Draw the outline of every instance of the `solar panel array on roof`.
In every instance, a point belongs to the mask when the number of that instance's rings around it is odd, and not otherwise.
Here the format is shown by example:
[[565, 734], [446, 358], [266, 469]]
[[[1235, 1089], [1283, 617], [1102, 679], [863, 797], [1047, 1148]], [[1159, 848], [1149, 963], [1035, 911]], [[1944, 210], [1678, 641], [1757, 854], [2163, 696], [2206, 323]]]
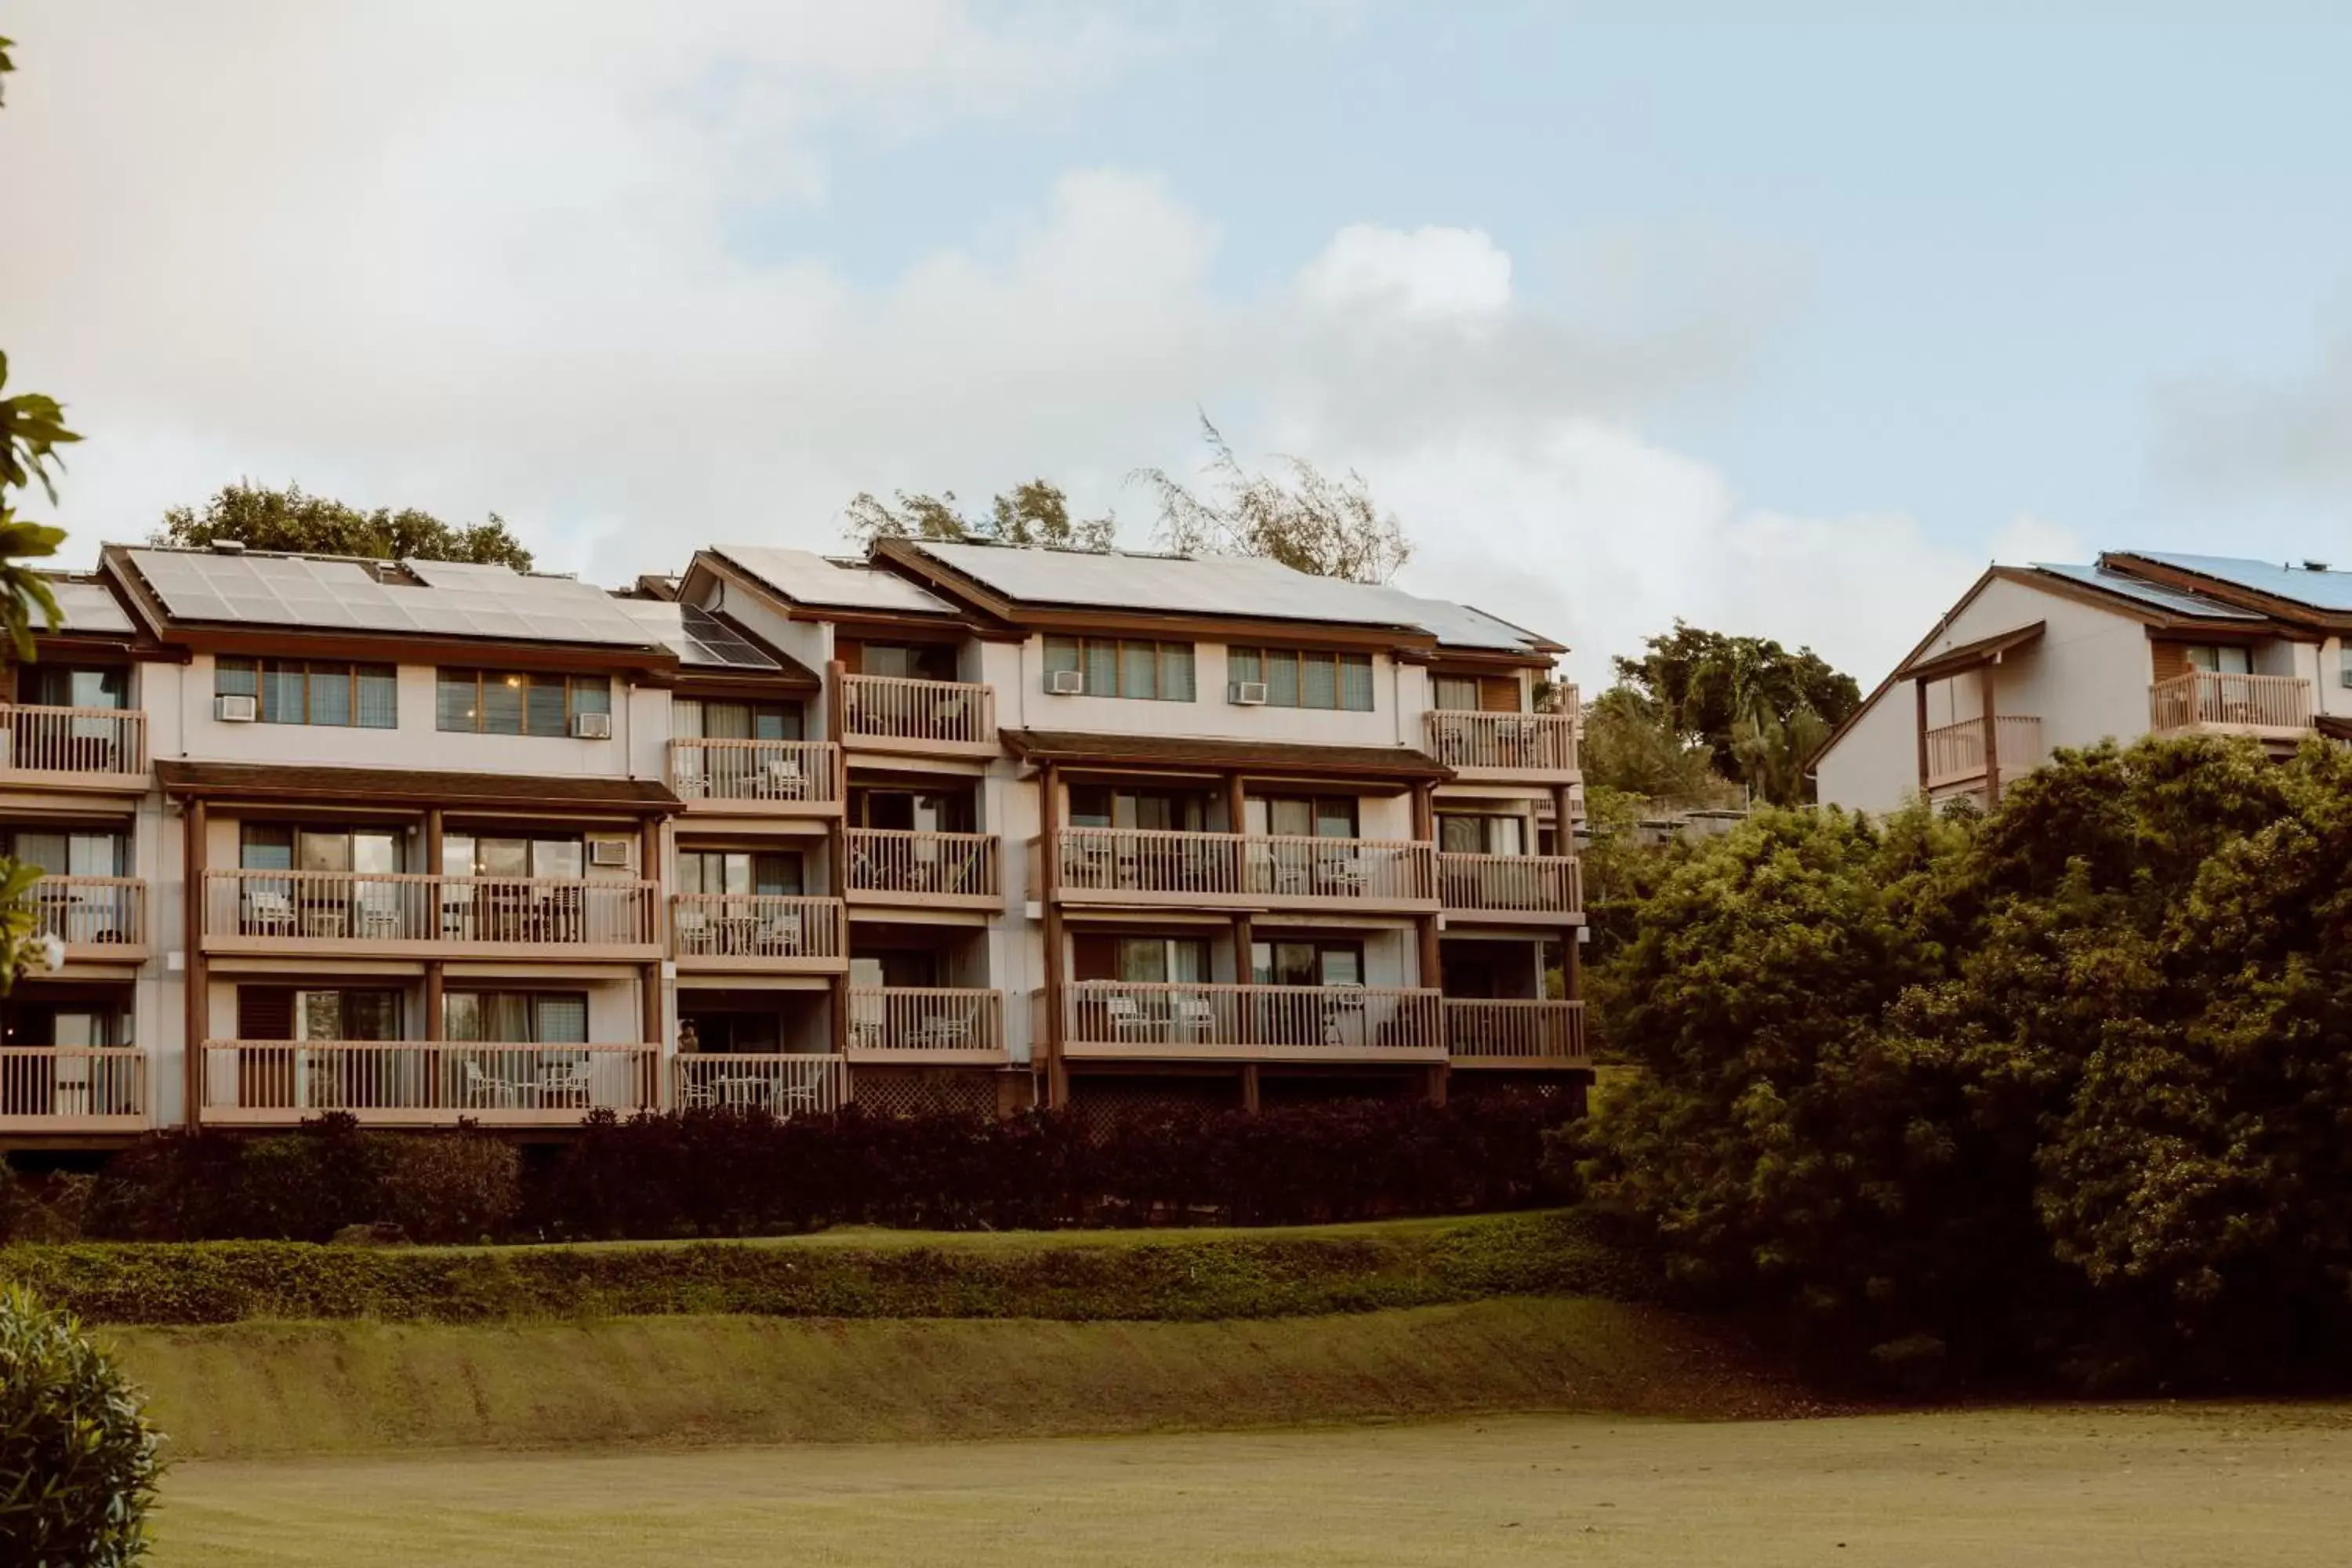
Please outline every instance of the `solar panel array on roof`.
[[1519, 650], [1542, 639], [1468, 606], [1416, 595], [1401, 589], [1312, 575], [1262, 559], [1220, 556], [1183, 557], [1023, 549], [924, 542], [918, 549], [998, 593], [1028, 603], [1180, 614], [1226, 615], [1425, 630], [1447, 645]]
[[570, 579], [520, 575], [502, 568], [430, 563], [443, 581], [421, 585], [382, 582], [369, 564], [347, 560], [138, 549], [124, 554], [173, 619], [630, 647], [655, 646], [639, 623], [603, 591]]
[[2298, 567], [2248, 559], [2152, 552], [2118, 552], [2188, 571], [2242, 588], [2319, 610], [2335, 612], [2352, 611], [2352, 573]]
[[810, 551], [767, 546], [712, 545], [712, 552], [740, 567], [789, 600], [809, 606], [953, 615], [956, 606], [892, 572], [838, 563]]
[[2261, 620], [2261, 615], [2237, 608], [2204, 595], [2164, 587], [2122, 574], [2092, 566], [2036, 563], [2032, 569], [2113, 593], [2171, 614], [2214, 619]]
[[631, 599], [615, 601], [656, 638], [679, 654], [682, 664], [691, 667], [749, 669], [773, 671], [783, 668], [780, 662], [724, 620], [699, 607], [669, 601]]
[[[57, 629], [79, 632], [129, 634], [134, 629], [131, 619], [112, 593], [101, 584], [51, 578], [47, 584], [63, 616]], [[34, 619], [37, 628], [44, 625], [37, 613]]]

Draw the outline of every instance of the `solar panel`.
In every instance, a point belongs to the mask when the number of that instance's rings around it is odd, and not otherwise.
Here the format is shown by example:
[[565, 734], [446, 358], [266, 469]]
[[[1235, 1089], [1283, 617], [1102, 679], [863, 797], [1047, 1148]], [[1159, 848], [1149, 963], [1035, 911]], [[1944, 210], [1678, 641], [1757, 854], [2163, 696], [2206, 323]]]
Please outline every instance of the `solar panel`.
[[[131, 633], [133, 629], [132, 622], [112, 594], [103, 584], [51, 578], [47, 584], [62, 615], [58, 629], [87, 632]], [[37, 616], [34, 618], [37, 627], [43, 623]]]
[[679, 655], [683, 664], [701, 668], [725, 668], [761, 670], [780, 670], [782, 665], [723, 619], [700, 607], [667, 601], [630, 599], [614, 601]]
[[845, 608], [870, 608], [952, 614], [955, 606], [892, 572], [838, 563], [810, 551], [767, 546], [714, 545], [711, 552], [738, 565], [788, 599], [808, 605]]

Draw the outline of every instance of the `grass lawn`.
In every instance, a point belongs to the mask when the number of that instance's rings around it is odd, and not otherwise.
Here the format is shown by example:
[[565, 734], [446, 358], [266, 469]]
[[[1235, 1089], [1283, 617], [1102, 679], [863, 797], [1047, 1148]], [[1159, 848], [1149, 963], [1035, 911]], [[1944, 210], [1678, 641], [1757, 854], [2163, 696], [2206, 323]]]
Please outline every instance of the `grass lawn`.
[[186, 1463], [168, 1479], [159, 1534], [161, 1568], [399, 1564], [720, 1568], [768, 1563], [992, 1565], [1283, 1563], [1886, 1565], [1902, 1568], [2342, 1563], [2352, 1508], [2352, 1409], [2240, 1405], [1968, 1412], [1782, 1422], [1695, 1423], [1555, 1416], [1256, 1434], [531, 1455], [463, 1454], [385, 1459]]

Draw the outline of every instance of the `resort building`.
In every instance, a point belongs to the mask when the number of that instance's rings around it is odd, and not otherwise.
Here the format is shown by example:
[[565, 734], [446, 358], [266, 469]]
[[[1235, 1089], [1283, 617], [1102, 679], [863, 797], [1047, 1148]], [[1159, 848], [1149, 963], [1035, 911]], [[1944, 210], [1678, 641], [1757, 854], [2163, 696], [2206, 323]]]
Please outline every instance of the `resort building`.
[[2041, 763], [2053, 749], [2158, 734], [2198, 733], [2249, 736], [2284, 751], [2313, 733], [2352, 737], [2352, 575], [2315, 562], [2293, 564], [2150, 552], [2112, 552], [2089, 564], [1991, 568], [1874, 690], [1814, 759], [1820, 801], [1874, 813], [1894, 809], [1908, 798], [1997, 800], [2002, 785]]
[[55, 582], [65, 615], [0, 710], [0, 824], [9, 852], [45, 869], [32, 902], [65, 946], [61, 969], [20, 976], [0, 1010], [0, 1142], [88, 1145], [158, 1126], [273, 1127], [343, 1110], [372, 1125], [562, 1129], [591, 1111], [736, 1105], [790, 1114], [857, 1102], [883, 1112], [1192, 1102], [1251, 1106], [1322, 1094], [1453, 1094], [1506, 1081], [1580, 1091], [1587, 1076], [1579, 983], [1575, 696], [1549, 679], [1560, 646], [1465, 606], [1300, 574], [1266, 563], [887, 541], [863, 563], [771, 547], [717, 546], [623, 593], [494, 566], [109, 546], [96, 573]]

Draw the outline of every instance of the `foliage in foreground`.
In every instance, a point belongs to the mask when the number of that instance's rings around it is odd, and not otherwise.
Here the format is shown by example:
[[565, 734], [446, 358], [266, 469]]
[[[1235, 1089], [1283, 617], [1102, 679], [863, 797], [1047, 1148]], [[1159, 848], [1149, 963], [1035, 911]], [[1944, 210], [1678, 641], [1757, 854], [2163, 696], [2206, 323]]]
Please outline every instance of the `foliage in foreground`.
[[1599, 1242], [1573, 1213], [1540, 1212], [1356, 1231], [1096, 1233], [1080, 1237], [976, 1236], [932, 1242], [833, 1240], [439, 1249], [343, 1247], [287, 1242], [29, 1245], [0, 1248], [0, 1274], [23, 1280], [96, 1322], [153, 1324], [359, 1319], [474, 1322], [550, 1317], [712, 1314], [868, 1319], [1019, 1318], [1069, 1321], [1249, 1320], [1432, 1305], [1514, 1295], [1642, 1296], [1649, 1283], [1640, 1260]]
[[942, 1229], [996, 1229], [1183, 1223], [1286, 1224], [1527, 1207], [1551, 1193], [1543, 1170], [1544, 1133], [1570, 1110], [1558, 1100], [1506, 1091], [1460, 1098], [1442, 1109], [1416, 1100], [1353, 1100], [1271, 1109], [1129, 1114], [1106, 1125], [1076, 1115], [875, 1117], [857, 1110], [784, 1121], [723, 1110], [592, 1120], [560, 1152], [526, 1166], [511, 1143], [484, 1133], [366, 1133], [345, 1117], [325, 1118], [291, 1135], [256, 1139], [219, 1132], [157, 1132], [117, 1156], [94, 1184], [55, 1181], [49, 1203], [0, 1185], [0, 1239], [329, 1239], [346, 1227], [369, 1225], [415, 1242], [757, 1236], [858, 1223]]
[[2341, 1376], [2352, 1363], [2352, 753], [2315, 743], [2281, 765], [2248, 744], [2186, 740], [2060, 754], [1980, 820], [1935, 818], [1917, 809], [1874, 826], [1840, 813], [1771, 814], [1683, 857], [1641, 901], [1633, 935], [1595, 977], [1612, 1039], [1646, 1069], [1576, 1146], [1593, 1198], [1657, 1237], [1685, 1285], [1785, 1310], [1814, 1350], [1908, 1383], [2064, 1371], [2084, 1383], [2249, 1384]]
[[13, 1284], [0, 1289], [0, 1561], [30, 1568], [118, 1568], [143, 1558], [146, 1543], [145, 1515], [152, 1501], [160, 1438], [147, 1425], [140, 1398], [71, 1317], [47, 1310], [29, 1289]]

